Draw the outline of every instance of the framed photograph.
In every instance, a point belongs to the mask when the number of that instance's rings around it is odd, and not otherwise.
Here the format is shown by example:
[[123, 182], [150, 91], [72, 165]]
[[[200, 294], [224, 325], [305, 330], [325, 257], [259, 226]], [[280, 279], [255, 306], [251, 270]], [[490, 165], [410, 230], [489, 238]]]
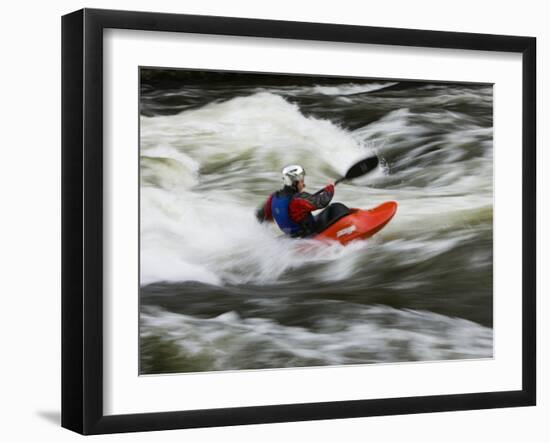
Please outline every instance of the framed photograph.
[[83, 434], [95, 434], [535, 405], [536, 399], [536, 240], [535, 75], [536, 43], [535, 38], [233, 18], [83, 9], [62, 19], [62, 272], [62, 426]]

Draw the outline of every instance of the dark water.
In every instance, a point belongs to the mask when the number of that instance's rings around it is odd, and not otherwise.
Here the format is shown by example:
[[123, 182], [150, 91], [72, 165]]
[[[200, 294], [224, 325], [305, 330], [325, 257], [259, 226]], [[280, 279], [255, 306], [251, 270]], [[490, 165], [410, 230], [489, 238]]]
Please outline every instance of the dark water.
[[[352, 364], [492, 357], [492, 221], [493, 185], [492, 86], [482, 85], [439, 84], [323, 79], [246, 76], [202, 76], [198, 73], [143, 83], [141, 102], [141, 373], [153, 373]], [[284, 238], [274, 227], [256, 223], [253, 210], [280, 184], [279, 170], [288, 163], [300, 163], [306, 168], [308, 189], [312, 192], [343, 173], [357, 160], [373, 153], [379, 156], [382, 167], [363, 178], [337, 186], [335, 199], [353, 207], [369, 208], [389, 199], [399, 202], [397, 216], [375, 237], [345, 247]]]

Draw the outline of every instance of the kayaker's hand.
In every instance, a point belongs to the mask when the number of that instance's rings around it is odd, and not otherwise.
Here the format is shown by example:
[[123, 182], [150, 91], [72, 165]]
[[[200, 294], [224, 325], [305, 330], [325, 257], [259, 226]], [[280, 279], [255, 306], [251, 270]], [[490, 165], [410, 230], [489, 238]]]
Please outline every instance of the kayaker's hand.
[[324, 188], [324, 190], [332, 194], [334, 193], [334, 182], [331, 183]]
[[265, 219], [264, 211], [263, 208], [259, 208], [256, 212], [255, 214], [256, 218], [259, 223], [263, 223]]

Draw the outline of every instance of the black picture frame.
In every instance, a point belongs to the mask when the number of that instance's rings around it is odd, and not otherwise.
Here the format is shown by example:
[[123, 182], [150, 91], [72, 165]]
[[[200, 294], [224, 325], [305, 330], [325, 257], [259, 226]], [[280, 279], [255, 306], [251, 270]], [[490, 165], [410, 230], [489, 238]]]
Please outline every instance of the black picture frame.
[[[536, 405], [536, 38], [417, 30], [237, 18], [83, 9], [64, 16], [62, 20], [62, 426], [82, 434], [93, 434], [327, 419]], [[108, 28], [323, 41], [509, 52], [522, 54], [523, 83], [522, 112], [522, 222], [522, 389], [516, 391], [490, 392], [381, 399], [245, 407], [107, 416], [103, 411], [103, 297], [102, 293], [103, 275], [103, 146], [103, 31]]]

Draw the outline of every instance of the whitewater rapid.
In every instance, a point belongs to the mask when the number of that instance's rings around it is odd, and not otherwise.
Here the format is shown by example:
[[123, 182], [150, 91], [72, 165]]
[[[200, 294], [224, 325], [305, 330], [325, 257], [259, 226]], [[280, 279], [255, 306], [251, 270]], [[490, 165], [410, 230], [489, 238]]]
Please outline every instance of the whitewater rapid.
[[[286, 269], [321, 260], [339, 261], [349, 255], [357, 254], [368, 245], [346, 248], [335, 245], [325, 248], [299, 248], [296, 241], [282, 238], [272, 227], [257, 224], [253, 211], [271, 192], [279, 187], [281, 166], [300, 160], [308, 173], [307, 187], [315, 190], [342, 174], [357, 160], [376, 153], [384, 161], [385, 152], [398, 149], [410, 137], [420, 138], [427, 130], [410, 123], [410, 112], [405, 109], [392, 112], [377, 122], [351, 132], [328, 121], [303, 115], [296, 105], [275, 94], [264, 92], [209, 105], [173, 116], [141, 118], [141, 284], [162, 281], [184, 281], [193, 280], [214, 284], [275, 282]], [[490, 136], [492, 130], [466, 127], [446, 140], [446, 163], [427, 168], [421, 164], [405, 169], [401, 164], [416, 158], [418, 153], [413, 150], [393, 165], [391, 175], [382, 168], [364, 179], [338, 186], [335, 199], [356, 207], [369, 207], [390, 198], [399, 202], [399, 216], [379, 235], [390, 238], [419, 236], [422, 232], [433, 233], [433, 229], [451, 229], [465, 225], [480, 217], [491, 208], [491, 177], [478, 176], [474, 173], [492, 159], [475, 159], [457, 164], [461, 152], [456, 152], [454, 144], [464, 143], [465, 137]], [[447, 242], [434, 239], [427, 252], [444, 249]], [[383, 189], [385, 182], [409, 184], [396, 189]], [[402, 140], [390, 145], [376, 143], [387, 138]], [[344, 269], [341, 278], [347, 278], [348, 272]]]
[[[146, 372], [185, 371], [489, 357], [492, 353], [492, 258], [493, 166], [492, 87], [483, 85], [408, 85], [381, 81], [375, 82], [288, 86], [251, 85], [237, 88], [202, 85], [173, 90], [152, 90], [144, 94], [140, 124], [140, 264], [142, 361]], [[336, 186], [335, 200], [352, 207], [367, 208], [388, 200], [398, 201], [398, 212], [392, 222], [373, 238], [344, 247], [339, 244], [322, 245], [312, 240], [287, 238], [272, 224], [258, 224], [253, 213], [269, 194], [280, 187], [280, 170], [287, 164], [299, 163], [307, 170], [306, 187], [311, 193], [342, 175], [358, 159], [377, 154], [381, 164], [371, 175]], [[175, 370], [158, 355], [159, 346], [173, 347]]]

